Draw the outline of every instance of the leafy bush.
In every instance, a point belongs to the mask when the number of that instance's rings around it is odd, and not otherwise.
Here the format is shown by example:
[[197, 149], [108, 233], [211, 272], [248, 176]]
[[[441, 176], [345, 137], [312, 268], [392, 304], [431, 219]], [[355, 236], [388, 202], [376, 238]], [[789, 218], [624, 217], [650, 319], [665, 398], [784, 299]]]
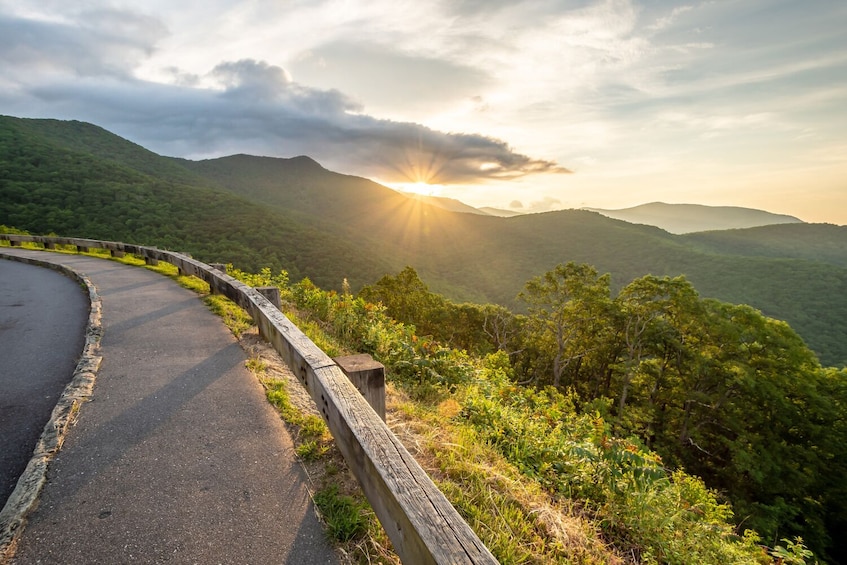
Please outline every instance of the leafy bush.
[[681, 471], [668, 472], [657, 455], [641, 447], [634, 441], [612, 437], [608, 423], [598, 416], [576, 414], [572, 399], [551, 388], [540, 390], [516, 386], [507, 379], [502, 352], [494, 357], [483, 371], [480, 382], [464, 391], [462, 416], [473, 425], [482, 439], [497, 449], [525, 474], [534, 478], [552, 492], [581, 501], [600, 518], [603, 528], [618, 548], [626, 548], [644, 563], [766, 563], [770, 560], [757, 544], [758, 538], [753, 531], [737, 537], [732, 524], [732, 510], [705, 487], [702, 481]]

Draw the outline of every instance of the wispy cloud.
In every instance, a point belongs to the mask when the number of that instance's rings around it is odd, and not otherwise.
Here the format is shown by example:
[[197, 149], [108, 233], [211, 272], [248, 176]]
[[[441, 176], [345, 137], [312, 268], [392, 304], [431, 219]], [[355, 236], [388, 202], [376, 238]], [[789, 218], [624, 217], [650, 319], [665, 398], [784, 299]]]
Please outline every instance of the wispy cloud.
[[646, 26], [646, 29], [650, 31], [660, 31], [669, 27], [678, 19], [680, 15], [692, 10], [694, 6], [688, 5], [674, 7], [669, 13], [668, 13], [659, 17], [654, 23]]

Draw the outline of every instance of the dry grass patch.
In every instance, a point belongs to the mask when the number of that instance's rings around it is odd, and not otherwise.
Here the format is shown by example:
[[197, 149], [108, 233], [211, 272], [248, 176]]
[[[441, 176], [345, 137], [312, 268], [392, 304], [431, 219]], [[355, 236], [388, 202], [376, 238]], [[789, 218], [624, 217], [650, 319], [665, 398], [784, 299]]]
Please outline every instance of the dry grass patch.
[[415, 402], [401, 390], [388, 386], [387, 417], [389, 426], [494, 554], [501, 563], [552, 563], [621, 564], [627, 561], [604, 542], [595, 525], [573, 501], [553, 498], [542, 490], [538, 484], [527, 479], [501, 456], [484, 444], [473, 429], [456, 419], [461, 413], [461, 405], [455, 398], [448, 398], [430, 407]]

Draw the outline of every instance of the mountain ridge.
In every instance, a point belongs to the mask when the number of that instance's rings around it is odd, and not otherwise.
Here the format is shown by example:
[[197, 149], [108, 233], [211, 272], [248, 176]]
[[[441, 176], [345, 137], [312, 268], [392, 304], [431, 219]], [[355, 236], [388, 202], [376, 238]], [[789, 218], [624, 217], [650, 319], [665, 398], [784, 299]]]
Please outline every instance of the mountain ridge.
[[409, 192], [397, 191], [413, 200], [417, 200], [449, 211], [481, 215], [491, 215], [481, 209], [469, 205], [457, 199], [446, 197], [420, 194]]
[[522, 215], [525, 213], [521, 212], [506, 210], [494, 207], [485, 206], [478, 209], [488, 214], [493, 216], [506, 217], [512, 217]]
[[583, 208], [614, 219], [618, 219], [632, 223], [654, 225], [676, 235], [698, 232], [734, 229], [743, 229], [768, 225], [788, 223], [805, 223], [798, 218], [789, 215], [773, 213], [757, 209], [735, 206], [710, 206], [699, 204], [670, 204], [662, 202], [653, 202], [628, 208], [613, 210], [594, 208]]

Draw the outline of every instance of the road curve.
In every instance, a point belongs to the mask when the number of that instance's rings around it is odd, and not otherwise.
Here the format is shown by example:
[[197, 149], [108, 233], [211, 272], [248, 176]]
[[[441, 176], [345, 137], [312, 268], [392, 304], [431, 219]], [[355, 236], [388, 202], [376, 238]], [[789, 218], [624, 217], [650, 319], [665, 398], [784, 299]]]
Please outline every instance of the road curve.
[[57, 271], [10, 261], [0, 261], [0, 509], [4, 506], [33, 453], [37, 441], [61, 393], [70, 380], [84, 344], [84, 330], [88, 314], [88, 296], [75, 281]]
[[95, 258], [6, 248], [3, 253], [55, 260], [87, 274], [98, 290], [102, 301], [103, 336], [99, 346], [102, 360], [90, 402], [83, 405], [77, 421], [51, 465], [38, 507], [30, 516], [11, 563], [198, 563], [338, 563], [313, 510], [302, 470], [295, 462], [290, 436], [254, 378], [245, 368], [246, 356], [223, 324], [191, 293], [156, 273]]

